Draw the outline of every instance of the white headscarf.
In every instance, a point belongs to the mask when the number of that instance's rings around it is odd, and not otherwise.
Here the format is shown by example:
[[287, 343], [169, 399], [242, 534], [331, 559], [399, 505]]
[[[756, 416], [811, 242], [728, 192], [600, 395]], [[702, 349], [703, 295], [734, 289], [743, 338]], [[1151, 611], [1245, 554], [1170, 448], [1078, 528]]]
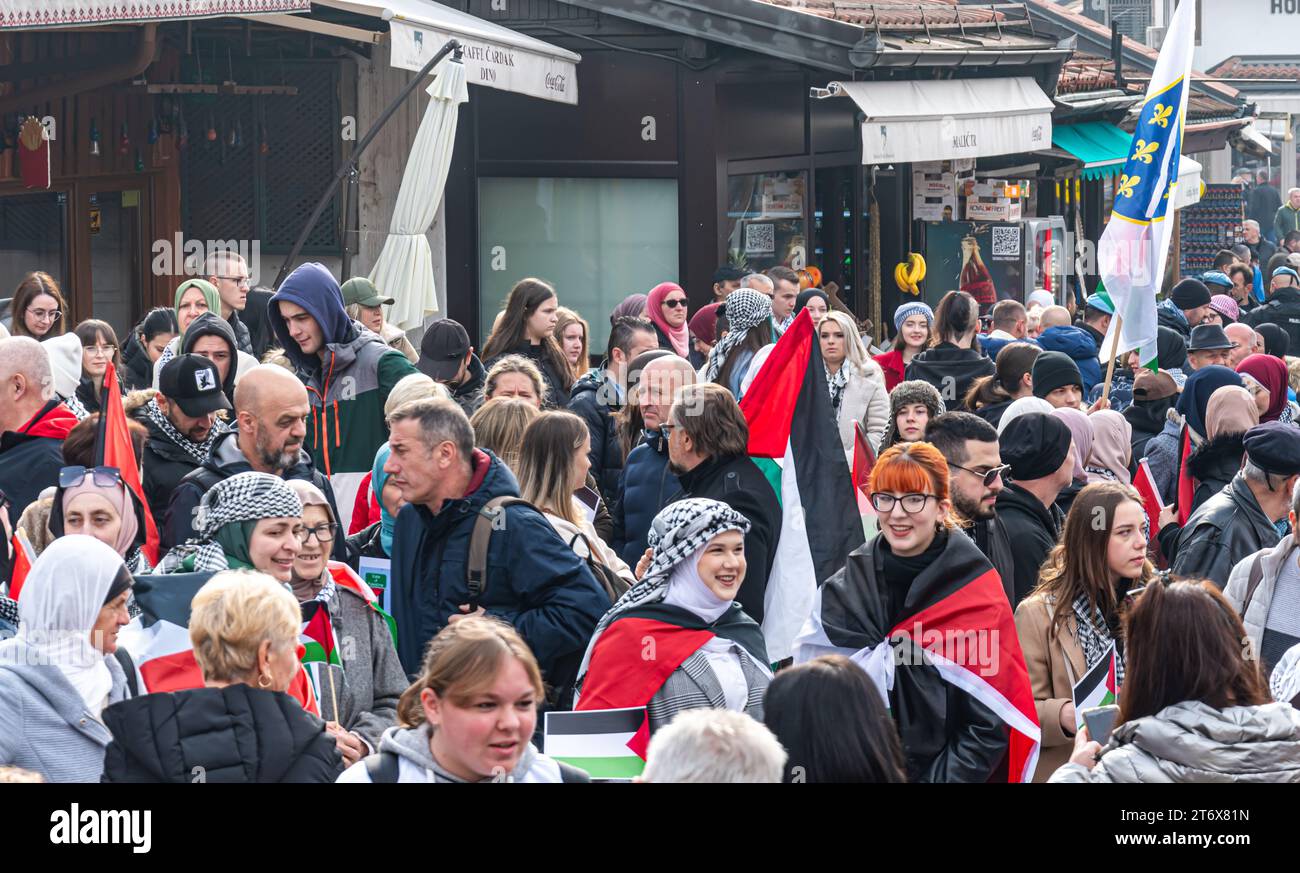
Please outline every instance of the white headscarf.
[[19, 602], [20, 620], [19, 632], [13, 643], [25, 643], [27, 663], [32, 664], [31, 655], [36, 654], [35, 664], [57, 667], [97, 718], [112, 687], [112, 676], [105, 662], [106, 655], [92, 645], [90, 635], [115, 578], [124, 566], [122, 557], [109, 546], [92, 537], [81, 535], [67, 535], [54, 540], [37, 558], [23, 587]]
[[81, 341], [73, 331], [65, 334], [45, 340], [42, 345], [49, 357], [54, 381], [55, 392], [64, 398], [74, 395], [82, 376], [83, 352]]
[[1054, 407], [1046, 400], [1033, 396], [1026, 396], [1013, 401], [1003, 413], [997, 428], [999, 435], [1003, 432], [1011, 421], [1022, 415], [1030, 413], [1037, 413], [1052, 414]]
[[669, 578], [667, 589], [663, 602], [686, 610], [694, 614], [707, 623], [714, 623], [731, 605], [733, 601], [720, 598], [708, 587], [699, 574], [698, 565], [708, 547], [707, 543], [675, 566]]

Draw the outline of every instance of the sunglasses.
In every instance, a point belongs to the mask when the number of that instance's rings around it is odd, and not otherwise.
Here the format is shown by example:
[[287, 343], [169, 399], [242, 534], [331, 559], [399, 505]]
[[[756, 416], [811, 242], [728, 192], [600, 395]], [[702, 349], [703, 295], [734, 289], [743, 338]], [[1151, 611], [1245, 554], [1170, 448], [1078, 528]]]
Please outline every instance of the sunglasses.
[[679, 298], [675, 299], [668, 299], [663, 301], [663, 305], [673, 308], [683, 307], [683, 308], [688, 306], [688, 301], [684, 298]]
[[970, 473], [981, 478], [984, 487], [989, 487], [1000, 477], [1009, 470], [1009, 464], [1003, 464], [982, 472], [954, 464], [949, 465], [953, 467]]
[[108, 466], [100, 466], [89, 468], [82, 466], [66, 466], [59, 471], [58, 486], [65, 489], [78, 486], [83, 483], [87, 475], [91, 475], [94, 485], [102, 487], [111, 487], [118, 484], [122, 481], [119, 468]]

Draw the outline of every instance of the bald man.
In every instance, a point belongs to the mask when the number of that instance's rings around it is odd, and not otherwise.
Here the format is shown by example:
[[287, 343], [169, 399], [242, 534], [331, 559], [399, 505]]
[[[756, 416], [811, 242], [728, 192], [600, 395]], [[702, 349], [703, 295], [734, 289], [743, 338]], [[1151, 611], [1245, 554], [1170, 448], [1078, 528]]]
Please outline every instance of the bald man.
[[[47, 352], [37, 341], [27, 337], [10, 337], [0, 340], [0, 490], [6, 503], [9, 522], [15, 524], [27, 505], [35, 500], [43, 489], [57, 484], [58, 472], [63, 465], [62, 442], [77, 421], [76, 416], [54, 395], [51, 363]], [[0, 548], [0, 558], [7, 556], [7, 549]]]
[[[164, 547], [169, 548], [196, 535], [194, 525], [197, 507], [204, 493], [226, 478], [249, 470], [272, 474], [284, 479], [299, 479], [311, 482], [324, 492], [337, 520], [339, 516], [329, 480], [315, 469], [303, 448], [307, 418], [311, 411], [306, 389], [300, 380], [285, 368], [271, 363], [252, 367], [242, 375], [234, 395], [235, 425], [217, 438], [206, 461], [183, 478], [173, 494], [167, 512], [162, 538]], [[335, 535], [334, 558], [344, 560], [346, 545], [342, 535]]]
[[1236, 345], [1230, 352], [1228, 365], [1234, 370], [1239, 363], [1247, 357], [1263, 349], [1262, 337], [1255, 332], [1250, 326], [1239, 322], [1235, 322], [1224, 327], [1224, 332]]
[[635, 392], [643, 421], [643, 437], [627, 457], [611, 512], [614, 528], [611, 546], [633, 568], [646, 550], [650, 524], [654, 516], [681, 490], [677, 478], [668, 468], [668, 439], [662, 428], [666, 422], [675, 394], [682, 386], [696, 384], [696, 373], [687, 360], [675, 355], [669, 354], [652, 359], [640, 369], [634, 360], [631, 371], [640, 370], [640, 378], [629, 384], [629, 392]]
[[1036, 342], [1045, 350], [1062, 352], [1072, 358], [1079, 368], [1083, 383], [1083, 391], [1085, 398], [1093, 385], [1101, 381], [1102, 373], [1098, 358], [1099, 350], [1096, 342], [1088, 331], [1073, 325], [1069, 310], [1058, 304], [1043, 309], [1040, 322], [1041, 330]]

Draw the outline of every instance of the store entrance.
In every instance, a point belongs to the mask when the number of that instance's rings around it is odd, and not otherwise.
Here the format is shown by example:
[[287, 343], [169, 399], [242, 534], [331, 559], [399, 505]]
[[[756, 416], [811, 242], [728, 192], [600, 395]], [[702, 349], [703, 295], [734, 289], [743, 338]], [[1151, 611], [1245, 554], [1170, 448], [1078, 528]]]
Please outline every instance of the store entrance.
[[108, 322], [122, 338], [142, 316], [144, 308], [143, 290], [146, 286], [141, 236], [144, 195], [142, 188], [125, 188], [116, 190], [92, 190], [85, 194], [86, 232], [89, 244], [90, 294], [90, 316]]

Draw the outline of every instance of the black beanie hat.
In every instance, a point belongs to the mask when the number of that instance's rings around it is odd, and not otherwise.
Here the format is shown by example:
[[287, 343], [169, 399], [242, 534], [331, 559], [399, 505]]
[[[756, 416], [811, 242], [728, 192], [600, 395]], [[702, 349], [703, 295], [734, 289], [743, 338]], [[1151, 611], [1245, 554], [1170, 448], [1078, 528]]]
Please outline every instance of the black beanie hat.
[[1190, 310], [1211, 304], [1211, 295], [1209, 289], [1202, 281], [1194, 278], [1187, 278], [1177, 283], [1172, 289], [1169, 297], [1176, 307], [1182, 310]]
[[1002, 461], [1010, 466], [1012, 480], [1026, 481], [1045, 478], [1060, 469], [1069, 455], [1072, 436], [1068, 426], [1058, 417], [1043, 413], [1026, 413], [1013, 419], [999, 436], [999, 447]]
[[1077, 363], [1065, 353], [1057, 351], [1045, 351], [1035, 359], [1031, 372], [1034, 396], [1045, 399], [1050, 392], [1062, 386], [1077, 385], [1083, 390], [1083, 381]]

